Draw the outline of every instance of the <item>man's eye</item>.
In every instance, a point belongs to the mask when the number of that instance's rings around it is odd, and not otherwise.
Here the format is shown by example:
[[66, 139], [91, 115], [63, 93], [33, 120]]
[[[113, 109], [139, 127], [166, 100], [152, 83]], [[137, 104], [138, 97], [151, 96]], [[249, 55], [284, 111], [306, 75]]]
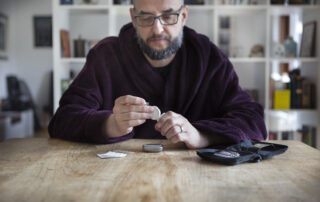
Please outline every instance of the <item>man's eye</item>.
[[141, 20], [146, 21], [152, 21], [153, 19], [153, 17], [151, 16], [143, 16], [142, 15]]
[[162, 15], [162, 19], [165, 20], [170, 20], [172, 17], [172, 15]]

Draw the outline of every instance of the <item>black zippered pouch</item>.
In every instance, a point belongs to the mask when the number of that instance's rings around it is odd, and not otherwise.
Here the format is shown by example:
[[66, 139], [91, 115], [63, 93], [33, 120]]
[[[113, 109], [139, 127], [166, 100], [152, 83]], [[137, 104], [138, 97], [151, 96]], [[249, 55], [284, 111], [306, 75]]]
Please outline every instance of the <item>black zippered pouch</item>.
[[243, 140], [238, 144], [229, 146], [222, 150], [216, 149], [205, 149], [197, 150], [197, 155], [206, 160], [216, 163], [228, 165], [236, 165], [241, 163], [250, 162], [259, 162], [261, 161], [283, 153], [288, 149], [288, 146], [279, 144], [264, 142], [252, 142], [249, 140]]

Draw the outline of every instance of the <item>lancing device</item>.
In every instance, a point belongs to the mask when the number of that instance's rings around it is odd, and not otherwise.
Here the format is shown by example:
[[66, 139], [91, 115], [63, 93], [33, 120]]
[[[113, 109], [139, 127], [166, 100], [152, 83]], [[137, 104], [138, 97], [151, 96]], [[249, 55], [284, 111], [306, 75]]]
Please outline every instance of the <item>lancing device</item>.
[[163, 151], [163, 146], [160, 144], [144, 144], [143, 147], [143, 151], [147, 152], [156, 153]]

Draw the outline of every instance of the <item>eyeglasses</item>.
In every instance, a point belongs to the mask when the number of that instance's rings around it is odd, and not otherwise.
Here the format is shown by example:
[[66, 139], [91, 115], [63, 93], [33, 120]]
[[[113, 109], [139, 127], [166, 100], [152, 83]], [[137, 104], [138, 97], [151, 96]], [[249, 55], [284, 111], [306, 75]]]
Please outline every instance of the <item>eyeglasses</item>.
[[183, 4], [176, 13], [167, 13], [157, 16], [147, 14], [139, 15], [135, 15], [134, 17], [136, 21], [138, 26], [144, 27], [153, 26], [155, 19], [159, 19], [160, 23], [163, 25], [173, 25], [177, 23], [179, 18], [179, 16], [183, 7]]

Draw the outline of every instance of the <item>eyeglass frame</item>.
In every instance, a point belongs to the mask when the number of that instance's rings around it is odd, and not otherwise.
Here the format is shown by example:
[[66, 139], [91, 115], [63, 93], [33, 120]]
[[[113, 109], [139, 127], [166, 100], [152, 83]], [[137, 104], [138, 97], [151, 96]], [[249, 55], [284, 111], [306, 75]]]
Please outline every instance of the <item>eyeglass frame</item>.
[[[138, 26], [143, 27], [149, 27], [153, 26], [156, 19], [158, 19], [161, 25], [168, 26], [174, 25], [178, 23], [179, 17], [184, 6], [183, 4], [177, 11], [176, 13], [169, 13], [163, 14], [156, 16], [149, 14], [134, 15], [134, 19], [136, 20]], [[165, 15], [169, 15], [167, 14], [173, 15], [177, 15], [177, 21], [173, 24], [163, 24], [162, 20], [161, 19], [162, 16]], [[143, 17], [144, 16], [148, 16], [153, 17], [153, 21], [152, 24], [148, 25], [140, 25], [137, 21], [136, 19], [139, 17]]]

